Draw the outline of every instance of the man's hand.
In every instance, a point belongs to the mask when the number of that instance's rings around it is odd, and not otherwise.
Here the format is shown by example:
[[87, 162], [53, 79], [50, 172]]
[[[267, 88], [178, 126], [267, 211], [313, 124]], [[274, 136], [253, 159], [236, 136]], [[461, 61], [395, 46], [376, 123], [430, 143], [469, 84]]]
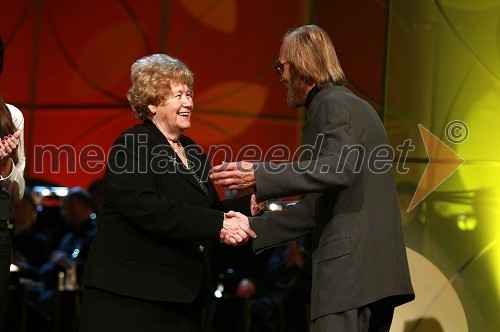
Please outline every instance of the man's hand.
[[255, 194], [252, 194], [250, 200], [250, 208], [251, 214], [252, 216], [256, 216], [262, 214], [264, 211], [266, 203], [266, 201], [265, 201], [258, 203], [257, 203]]
[[53, 265], [57, 265], [64, 269], [68, 269], [71, 265], [71, 261], [69, 257], [65, 252], [57, 250], [56, 250], [51, 253], [49, 260]]
[[250, 238], [256, 238], [257, 236], [254, 231], [250, 229], [248, 219], [246, 216], [237, 212], [231, 211], [226, 213], [224, 217], [223, 227], [220, 232], [220, 241], [226, 244], [235, 246], [243, 244], [248, 242]]
[[242, 161], [238, 162], [224, 163], [213, 168], [212, 168], [210, 176], [211, 179], [215, 184], [220, 185], [225, 189], [241, 189], [250, 188], [255, 186], [255, 177], [253, 167], [253, 163]]
[[256, 291], [255, 283], [251, 280], [246, 278], [243, 278], [238, 284], [236, 292], [237, 296], [241, 298], [250, 298], [254, 296]]

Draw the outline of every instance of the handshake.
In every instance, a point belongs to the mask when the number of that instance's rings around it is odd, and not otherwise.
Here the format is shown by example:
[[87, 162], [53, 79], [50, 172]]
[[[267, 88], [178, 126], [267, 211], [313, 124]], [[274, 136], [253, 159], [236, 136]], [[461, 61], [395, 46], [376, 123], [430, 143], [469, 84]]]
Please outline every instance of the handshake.
[[252, 238], [256, 238], [257, 236], [255, 232], [251, 229], [250, 229], [248, 217], [238, 212], [231, 211], [224, 214], [223, 226], [220, 232], [220, 241], [225, 244], [235, 246], [241, 245], [246, 243]]

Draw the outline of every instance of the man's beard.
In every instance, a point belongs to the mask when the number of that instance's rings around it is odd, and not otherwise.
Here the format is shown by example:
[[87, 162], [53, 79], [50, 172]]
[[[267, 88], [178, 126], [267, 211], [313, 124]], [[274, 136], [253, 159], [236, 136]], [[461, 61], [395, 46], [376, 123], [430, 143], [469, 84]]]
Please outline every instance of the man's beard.
[[289, 81], [287, 85], [288, 90], [287, 95], [287, 102], [289, 107], [293, 109], [299, 108], [304, 106], [306, 97], [307, 97], [306, 92], [306, 87], [303, 80], [297, 78], [292, 76]]

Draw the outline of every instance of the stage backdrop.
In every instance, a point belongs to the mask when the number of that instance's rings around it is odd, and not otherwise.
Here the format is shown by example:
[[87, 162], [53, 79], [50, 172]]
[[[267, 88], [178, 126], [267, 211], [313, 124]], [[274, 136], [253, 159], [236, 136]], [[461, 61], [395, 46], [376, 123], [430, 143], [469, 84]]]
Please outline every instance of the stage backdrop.
[[[255, 144], [262, 148], [262, 158], [272, 145], [283, 144], [289, 148], [291, 157], [300, 142], [301, 111], [287, 109], [286, 92], [274, 68], [283, 34], [290, 28], [312, 21], [316, 12], [337, 45], [341, 59], [355, 90], [368, 99], [380, 110], [384, 35], [384, 7], [375, 1], [359, 1], [334, 5], [328, 1], [311, 2], [302, 0], [280, 1], [215, 1], [211, 0], [157, 1], [59, 1], [53, 0], [19, 1], [2, 4], [0, 26], [6, 49], [4, 73], [0, 80], [0, 88], [6, 99], [20, 108], [26, 117], [27, 176], [66, 186], [86, 186], [103, 175], [106, 157], [112, 142], [122, 131], [137, 122], [132, 116], [125, 95], [129, 85], [130, 66], [137, 58], [154, 53], [167, 53], [184, 61], [195, 73], [195, 105], [191, 129], [185, 132], [204, 148], [206, 152], [221, 151], [216, 146], [230, 146], [234, 160], [244, 145]], [[223, 156], [222, 152], [215, 154], [215, 162], [220, 162]]]

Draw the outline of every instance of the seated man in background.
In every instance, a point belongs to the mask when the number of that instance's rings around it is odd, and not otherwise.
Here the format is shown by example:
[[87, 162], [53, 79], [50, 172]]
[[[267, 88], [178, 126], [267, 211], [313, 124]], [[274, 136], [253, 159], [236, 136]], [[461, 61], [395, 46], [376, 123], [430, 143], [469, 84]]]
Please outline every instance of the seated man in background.
[[[237, 285], [237, 296], [251, 298], [251, 311], [252, 317], [251, 332], [268, 332], [279, 331], [298, 332], [307, 331], [309, 326], [309, 310], [310, 300], [311, 276], [310, 237], [306, 236], [276, 247], [266, 257], [265, 264], [251, 273]], [[256, 262], [259, 263], [259, 255], [254, 255]], [[259, 265], [250, 263], [251, 267]]]
[[92, 197], [87, 191], [79, 187], [74, 187], [69, 191], [67, 196], [62, 199], [61, 204], [61, 214], [70, 231], [64, 235], [59, 245], [58, 249], [52, 252], [48, 262], [42, 266], [40, 272], [42, 281], [44, 281], [46, 288], [40, 299], [40, 304], [49, 314], [52, 310], [54, 292], [57, 286], [59, 272], [64, 272], [67, 274], [74, 264], [76, 267], [77, 283], [76, 287], [78, 287], [86, 259], [88, 255], [90, 245], [96, 234], [97, 230], [97, 221], [92, 206]]
[[13, 207], [13, 227], [12, 240], [13, 258], [12, 262], [21, 269], [18, 273], [18, 277], [28, 278], [37, 281], [39, 280], [39, 268], [49, 260], [50, 241], [48, 237], [37, 229], [36, 225], [37, 215], [37, 206], [31, 190], [25, 190], [23, 198], [15, 203]]

